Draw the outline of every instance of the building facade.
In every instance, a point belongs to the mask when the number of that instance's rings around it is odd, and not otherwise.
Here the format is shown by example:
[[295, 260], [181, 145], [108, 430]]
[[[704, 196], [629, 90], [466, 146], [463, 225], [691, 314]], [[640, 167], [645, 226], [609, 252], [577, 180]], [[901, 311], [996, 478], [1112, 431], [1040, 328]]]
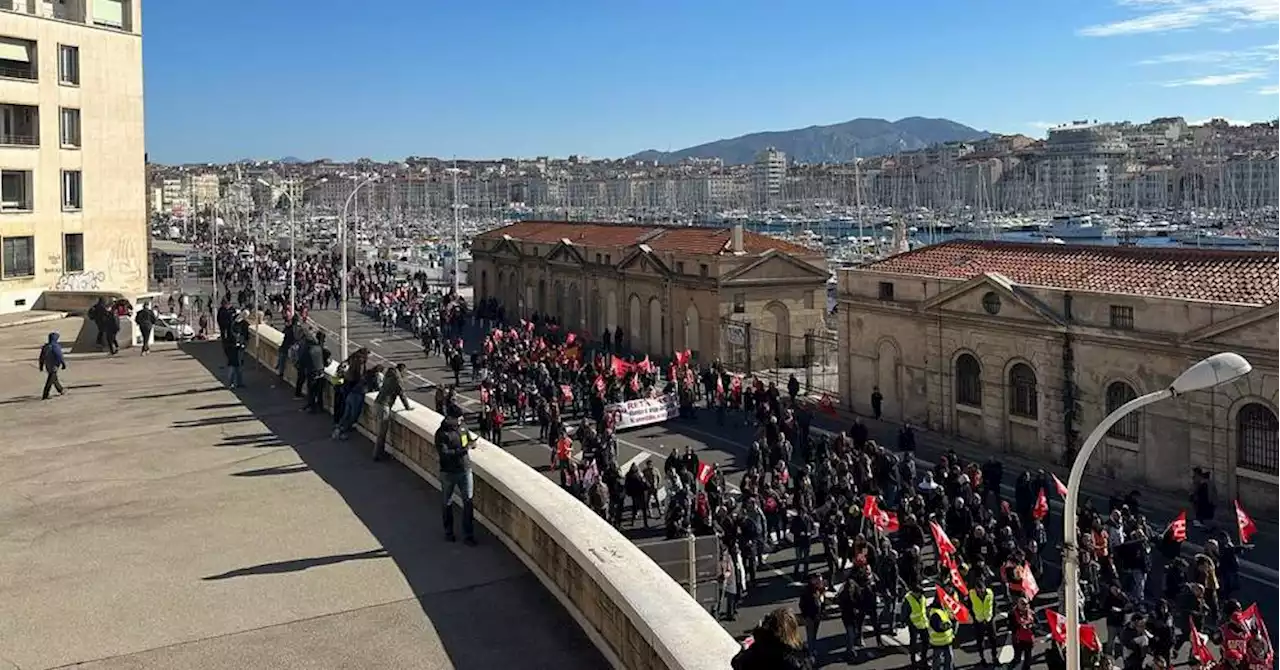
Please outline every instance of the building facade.
[[983, 445], [995, 453], [1010, 453], [1052, 462], [1064, 462], [1111, 410], [1138, 396], [1165, 388], [1191, 364], [1220, 351], [1235, 351], [1251, 361], [1254, 372], [1232, 384], [1164, 401], [1126, 418], [1111, 429], [1090, 461], [1091, 470], [1125, 483], [1178, 491], [1190, 490], [1193, 467], [1211, 471], [1223, 499], [1238, 497], [1250, 508], [1275, 513], [1277, 494], [1277, 256], [1266, 253], [1125, 247], [1095, 247], [956, 241], [919, 249], [839, 274], [842, 396], [859, 412], [868, 412], [872, 386], [880, 387], [886, 416]]
[[[691, 350], [699, 362], [745, 355], [756, 366], [787, 365], [803, 355], [806, 334], [825, 333], [826, 285], [829, 275], [823, 255], [802, 246], [733, 228], [662, 227], [607, 224], [520, 222], [480, 234], [473, 240], [470, 279], [479, 298], [497, 296], [509, 314], [527, 317], [536, 314], [555, 316], [566, 328], [598, 335], [622, 327], [625, 345], [636, 353], [668, 358], [676, 351]], [[737, 327], [771, 335], [754, 337], [752, 347], [724, 333]], [[731, 346], [744, 347], [739, 352], [726, 351]]]
[[30, 309], [44, 290], [57, 288], [106, 289], [136, 292], [147, 288], [147, 188], [144, 147], [141, 12], [139, 0], [67, 0], [59, 2], [13, 2], [0, 12], [0, 247], [0, 312]]

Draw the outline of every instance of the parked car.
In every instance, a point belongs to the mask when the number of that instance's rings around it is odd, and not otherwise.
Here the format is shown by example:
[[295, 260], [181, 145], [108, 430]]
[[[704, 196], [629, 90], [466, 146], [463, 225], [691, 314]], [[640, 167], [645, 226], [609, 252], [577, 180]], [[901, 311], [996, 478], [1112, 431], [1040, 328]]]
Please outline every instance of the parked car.
[[195, 333], [191, 325], [187, 324], [175, 314], [159, 314], [157, 318], [157, 322], [153, 330], [153, 340], [178, 341], [184, 341], [192, 339]]

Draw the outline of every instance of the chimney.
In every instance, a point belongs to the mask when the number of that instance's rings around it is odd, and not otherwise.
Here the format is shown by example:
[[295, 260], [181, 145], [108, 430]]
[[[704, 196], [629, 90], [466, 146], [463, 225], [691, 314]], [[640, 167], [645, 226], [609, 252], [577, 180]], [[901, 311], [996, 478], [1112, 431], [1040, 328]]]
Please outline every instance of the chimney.
[[736, 222], [732, 225], [731, 232], [731, 251], [735, 254], [741, 254], [745, 253], [744, 242], [744, 228], [742, 222]]

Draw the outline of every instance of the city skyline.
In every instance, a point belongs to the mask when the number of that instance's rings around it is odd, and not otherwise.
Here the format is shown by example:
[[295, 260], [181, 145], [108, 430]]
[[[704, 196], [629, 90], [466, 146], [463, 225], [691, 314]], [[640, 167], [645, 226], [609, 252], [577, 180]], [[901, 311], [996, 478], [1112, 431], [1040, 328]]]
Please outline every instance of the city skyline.
[[[247, 16], [206, 6], [155, 2], [148, 13], [146, 31], [147, 150], [155, 163], [224, 162], [248, 158], [395, 159], [414, 154], [464, 158], [555, 156], [621, 157], [647, 149], [670, 150], [749, 133], [836, 123], [859, 117], [944, 117], [985, 131], [1043, 136], [1047, 127], [1075, 119], [1140, 120], [1179, 115], [1192, 122], [1218, 117], [1244, 123], [1276, 117], [1277, 5], [1269, 0], [1109, 0], [1068, 7], [1037, 6], [1034, 16], [1006, 1], [962, 6], [930, 1], [906, 6], [866, 6], [820, 1], [789, 10], [793, 23], [763, 3], [705, 3], [695, 11], [668, 2], [631, 9], [574, 2], [539, 7], [501, 2], [473, 8], [430, 3], [404, 7], [371, 6], [353, 15], [331, 0], [319, 0], [304, 14], [273, 3]], [[321, 61], [310, 54], [331, 54], [343, 43], [345, 57]]]

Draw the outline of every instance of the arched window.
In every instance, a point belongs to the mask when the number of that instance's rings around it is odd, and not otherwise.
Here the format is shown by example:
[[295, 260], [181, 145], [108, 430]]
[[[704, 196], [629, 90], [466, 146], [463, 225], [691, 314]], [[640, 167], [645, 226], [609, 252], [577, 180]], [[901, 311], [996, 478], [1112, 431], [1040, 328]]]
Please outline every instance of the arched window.
[[1236, 420], [1238, 456], [1237, 461], [1238, 467], [1273, 475], [1277, 474], [1278, 435], [1280, 431], [1276, 414], [1268, 407], [1259, 403], [1249, 403], [1239, 410]]
[[1038, 417], [1038, 397], [1036, 376], [1030, 366], [1023, 363], [1018, 363], [1012, 367], [1009, 373], [1009, 411], [1011, 415], [1034, 419]]
[[[1109, 429], [1107, 436], [1113, 438], [1133, 442], [1138, 442], [1140, 438], [1140, 412], [1131, 412], [1120, 420]], [[1136, 391], [1124, 381], [1117, 381], [1110, 384], [1106, 390], [1106, 411], [1108, 415], [1126, 403], [1134, 400], [1137, 396]]]
[[973, 355], [965, 353], [956, 360], [956, 403], [969, 406], [982, 407], [982, 395], [981, 366], [978, 360]]

